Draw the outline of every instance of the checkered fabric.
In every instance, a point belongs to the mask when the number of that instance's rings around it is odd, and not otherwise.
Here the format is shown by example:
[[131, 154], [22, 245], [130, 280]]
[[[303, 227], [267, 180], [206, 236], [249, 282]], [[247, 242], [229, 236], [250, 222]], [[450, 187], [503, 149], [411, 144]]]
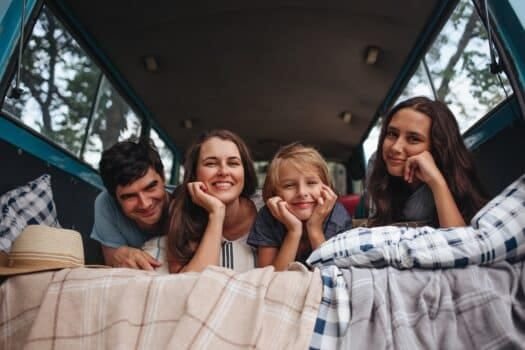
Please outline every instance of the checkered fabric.
[[525, 174], [509, 186], [477, 213], [472, 220], [470, 226], [442, 229], [427, 227], [408, 228], [388, 226], [369, 228], [357, 228], [339, 234], [325, 243], [311, 254], [306, 262], [312, 266], [335, 265], [341, 267], [357, 266], [368, 267], [380, 267], [389, 265], [399, 268], [410, 268], [414, 267], [434, 269], [438, 268], [461, 267], [471, 264], [485, 265], [504, 260], [515, 261], [522, 259], [525, 255]]
[[350, 294], [345, 279], [343, 275], [343, 271], [334, 266], [320, 267], [323, 289], [323, 293], [309, 348], [312, 350], [323, 349], [335, 349], [339, 348], [338, 343], [343, 337], [347, 329], [350, 319]]
[[54, 227], [60, 227], [57, 218], [56, 210], [53, 198], [51, 186], [51, 176], [47, 173], [38, 178], [8, 192], [4, 194], [0, 197], [0, 206], [1, 210], [0, 223], [0, 251], [10, 252], [9, 251], [13, 242], [26, 226], [33, 224], [42, 224]]

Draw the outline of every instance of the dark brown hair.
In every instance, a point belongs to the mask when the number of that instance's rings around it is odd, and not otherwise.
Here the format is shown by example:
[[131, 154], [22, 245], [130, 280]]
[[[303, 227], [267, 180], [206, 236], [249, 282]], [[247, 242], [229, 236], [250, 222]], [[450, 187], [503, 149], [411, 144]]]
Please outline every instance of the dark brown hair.
[[244, 186], [240, 196], [248, 198], [254, 193], [257, 186], [257, 179], [251, 156], [246, 145], [239, 136], [228, 130], [213, 130], [205, 132], [198, 137], [187, 150], [184, 165], [184, 178], [182, 183], [174, 192], [172, 196], [169, 212], [169, 218], [167, 230], [168, 238], [168, 248], [177, 261], [182, 264], [187, 264], [193, 256], [195, 246], [199, 244], [208, 222], [208, 214], [205, 209], [195, 204], [192, 200], [187, 188], [187, 184], [196, 180], [196, 174], [199, 157], [202, 144], [213, 137], [233, 142], [237, 147], [239, 151], [244, 171]]
[[402, 220], [402, 212], [404, 203], [408, 196], [408, 187], [403, 180], [390, 175], [387, 170], [382, 154], [382, 148], [386, 135], [387, 128], [393, 116], [402, 109], [409, 108], [424, 114], [431, 119], [430, 142], [430, 152], [438, 168], [442, 173], [464, 219], [468, 223], [477, 211], [485, 204], [487, 200], [476, 172], [473, 160], [462, 139], [456, 119], [451, 111], [443, 102], [431, 100], [425, 97], [414, 97], [400, 103], [391, 109], [386, 116], [381, 129], [376, 156], [368, 184], [368, 192], [372, 199], [375, 211], [369, 222], [371, 226], [385, 225]]
[[116, 190], [117, 186], [125, 186], [137, 180], [145, 175], [151, 166], [164, 180], [164, 168], [157, 149], [151, 140], [147, 139], [134, 140], [130, 139], [125, 141], [118, 142], [103, 152], [99, 165], [100, 174], [104, 184], [108, 192], [112, 197], [116, 197]]

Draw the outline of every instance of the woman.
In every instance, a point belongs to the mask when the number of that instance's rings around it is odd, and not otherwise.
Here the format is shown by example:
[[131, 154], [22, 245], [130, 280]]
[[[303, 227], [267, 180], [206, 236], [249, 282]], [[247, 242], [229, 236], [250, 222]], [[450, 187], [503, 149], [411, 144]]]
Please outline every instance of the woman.
[[250, 199], [257, 186], [257, 178], [247, 146], [238, 136], [228, 130], [215, 130], [203, 134], [190, 146], [186, 154], [184, 179], [182, 184], [174, 194], [170, 207], [170, 216], [168, 230], [168, 256], [169, 272], [174, 273], [189, 271], [201, 271], [209, 265], [221, 265], [239, 271], [244, 271], [255, 267], [255, 252], [246, 242], [248, 233], [257, 213], [255, 205]]
[[373, 212], [369, 222], [370, 226], [386, 225], [401, 221], [423, 221], [431, 225], [443, 227], [464, 226], [486, 202], [486, 198], [475, 170], [473, 161], [463, 142], [456, 119], [452, 113], [444, 103], [423, 97], [414, 97], [398, 104], [386, 116], [380, 135], [377, 153], [367, 187], [373, 206]]

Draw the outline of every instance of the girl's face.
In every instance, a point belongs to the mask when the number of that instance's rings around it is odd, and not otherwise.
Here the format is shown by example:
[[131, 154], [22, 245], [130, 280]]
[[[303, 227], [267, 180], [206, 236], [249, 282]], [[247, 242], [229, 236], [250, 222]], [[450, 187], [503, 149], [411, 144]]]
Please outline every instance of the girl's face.
[[323, 183], [316, 169], [312, 166], [301, 167], [300, 169], [290, 162], [285, 160], [280, 164], [279, 171], [279, 182], [276, 187], [276, 194], [284, 200], [288, 204], [288, 208], [296, 217], [302, 221], [308, 220], [311, 216], [317, 204], [317, 199], [320, 195]]
[[410, 157], [431, 149], [430, 131], [432, 120], [427, 115], [410, 108], [403, 108], [395, 113], [391, 119], [388, 125], [384, 141], [382, 147], [382, 156], [389, 174], [396, 177], [403, 176], [406, 160]]
[[244, 169], [240, 153], [236, 145], [231, 141], [221, 139], [217, 137], [212, 137], [204, 142], [201, 146], [196, 172], [196, 180], [204, 183], [207, 193], [221, 200], [223, 203], [228, 204], [238, 199], [244, 187]]

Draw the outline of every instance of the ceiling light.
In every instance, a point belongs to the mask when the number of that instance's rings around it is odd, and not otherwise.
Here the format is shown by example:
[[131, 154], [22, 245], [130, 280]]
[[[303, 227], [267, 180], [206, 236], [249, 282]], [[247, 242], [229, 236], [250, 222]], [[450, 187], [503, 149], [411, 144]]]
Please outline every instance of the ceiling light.
[[190, 119], [186, 119], [181, 121], [181, 127], [185, 129], [192, 129], [193, 127], [193, 121]]
[[377, 61], [379, 57], [380, 52], [380, 48], [375, 46], [370, 46], [366, 48], [365, 53], [365, 63], [369, 65], [374, 65]]
[[145, 70], [149, 72], [157, 72], [159, 69], [159, 67], [157, 59], [153, 56], [149, 55], [151, 56], [146, 56], [143, 58], [143, 62]]
[[352, 119], [352, 113], [348, 111], [343, 111], [339, 116], [343, 121], [346, 124], [350, 124]]

